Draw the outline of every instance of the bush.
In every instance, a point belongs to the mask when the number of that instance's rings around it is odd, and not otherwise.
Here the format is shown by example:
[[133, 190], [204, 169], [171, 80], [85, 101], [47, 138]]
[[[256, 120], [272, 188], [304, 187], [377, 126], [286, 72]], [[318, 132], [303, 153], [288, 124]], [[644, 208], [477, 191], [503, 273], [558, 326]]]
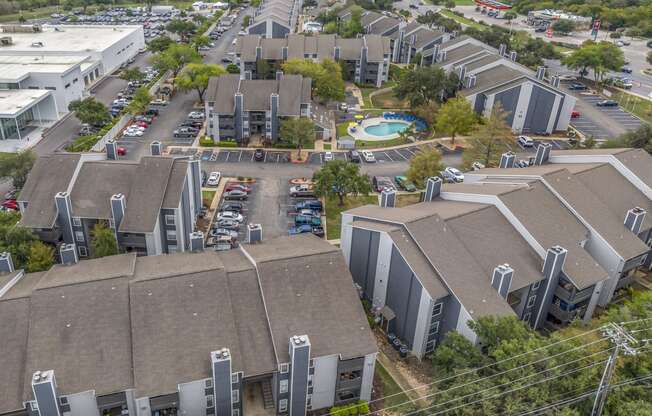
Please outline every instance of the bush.
[[613, 39], [618, 39], [622, 37], [621, 33], [619, 32], [614, 32], [610, 33], [609, 37]]
[[279, 142], [274, 144], [273, 143], [273, 148], [282, 149], [296, 149], [296, 145], [292, 143]]
[[239, 147], [238, 143], [234, 141], [229, 141], [225, 140], [217, 143], [215, 145], [219, 147], [232, 148]]
[[94, 134], [92, 135], [81, 136], [74, 140], [74, 142], [66, 147], [67, 152], [89, 152], [92, 148], [98, 141], [103, 135], [98, 135]]
[[205, 147], [213, 147], [217, 145], [210, 137], [204, 136], [200, 138], [199, 142], [200, 146]]
[[328, 413], [334, 416], [351, 416], [364, 415], [369, 413], [369, 408], [368, 403], [362, 400], [359, 400], [355, 403], [331, 407]]

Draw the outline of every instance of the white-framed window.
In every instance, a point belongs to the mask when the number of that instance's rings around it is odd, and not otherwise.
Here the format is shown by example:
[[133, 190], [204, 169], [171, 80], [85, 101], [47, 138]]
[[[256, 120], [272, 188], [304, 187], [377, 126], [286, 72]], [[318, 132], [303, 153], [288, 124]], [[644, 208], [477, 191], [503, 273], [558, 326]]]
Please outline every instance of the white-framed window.
[[206, 406], [207, 408], [211, 408], [214, 407], [214, 400], [213, 395], [210, 395], [206, 396]]
[[529, 322], [531, 318], [531, 313], [529, 312], [525, 314], [523, 318], [523, 321]]
[[429, 334], [435, 334], [439, 332], [439, 327], [440, 321], [433, 321], [430, 326], [430, 329]]
[[231, 378], [231, 383], [233, 384], [238, 383], [238, 374], [236, 373], [232, 373]]
[[287, 393], [289, 388], [289, 381], [287, 380], [280, 380], [279, 387], [279, 393]]
[[83, 231], [75, 231], [75, 240], [78, 242], [84, 242], [85, 240], [84, 234]]
[[527, 307], [530, 308], [534, 306], [536, 299], [536, 295], [534, 295], [529, 297], [527, 303]]
[[72, 218], [73, 226], [80, 227], [82, 226], [81, 220], [82, 219], [78, 217], [74, 217]]
[[68, 400], [67, 397], [63, 396], [61, 396], [60, 398], [59, 396], [59, 401], [61, 405], [66, 405], [68, 404]]
[[166, 230], [166, 236], [167, 240], [169, 240], [176, 241], [177, 237], [177, 235], [176, 230]]
[[240, 399], [239, 390], [232, 390], [232, 403], [239, 403]]
[[206, 378], [205, 384], [205, 388], [211, 388], [213, 387], [212, 380], [211, 378], [207, 379]]
[[175, 224], [175, 215], [168, 214], [166, 215], [165, 216], [165, 225], [170, 226], [174, 226]]
[[539, 289], [541, 282], [542, 281], [539, 281], [535, 282], [532, 286], [532, 290], [535, 291]]
[[279, 365], [279, 371], [281, 374], [285, 374], [289, 372], [289, 364], [287, 363], [283, 363]]
[[309, 368], [314, 368], [314, 361], [315, 360], [311, 359], [309, 361]]
[[287, 410], [288, 401], [287, 399], [283, 399], [279, 401], [279, 412], [286, 412]]
[[232, 409], [232, 416], [240, 416], [240, 409]]
[[438, 303], [434, 305], [432, 315], [433, 317], [441, 314], [443, 310], [443, 303]]
[[83, 246], [79, 246], [78, 248], [79, 256], [83, 257], [87, 257], [88, 255], [87, 248]]
[[436, 341], [434, 340], [427, 342], [426, 347], [426, 353], [428, 353], [434, 351], [435, 345], [436, 345]]
[[38, 407], [38, 403], [35, 401], [31, 401], [33, 402], [30, 402], [31, 407], [33, 411], [37, 411], [39, 410]]

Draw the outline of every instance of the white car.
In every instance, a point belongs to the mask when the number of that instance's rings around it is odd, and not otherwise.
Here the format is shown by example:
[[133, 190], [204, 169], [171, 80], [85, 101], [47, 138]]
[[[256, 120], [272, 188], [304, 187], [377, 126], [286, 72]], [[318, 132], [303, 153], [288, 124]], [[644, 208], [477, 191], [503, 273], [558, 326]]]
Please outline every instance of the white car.
[[217, 221], [230, 220], [236, 221], [240, 223], [242, 223], [244, 219], [242, 215], [238, 213], [231, 211], [222, 211], [224, 212], [219, 212], [217, 215]]
[[364, 150], [366, 151], [362, 151], [362, 156], [366, 163], [375, 163], [376, 161], [375, 157], [372, 152], [368, 151]]
[[188, 113], [188, 119], [197, 120], [203, 120], [205, 116], [203, 112], [195, 111]]
[[127, 130], [138, 130], [142, 132], [143, 132], [147, 129], [145, 127], [138, 125], [134, 124], [127, 126]]
[[219, 183], [221, 178], [221, 173], [219, 172], [211, 172], [206, 182], [207, 187], [208, 186], [218, 186]]
[[445, 172], [452, 177], [455, 182], [463, 182], [464, 178], [464, 174], [459, 170], [453, 167], [447, 167], [446, 169], [445, 167]]
[[324, 153], [324, 162], [328, 162], [333, 160], [334, 158], [333, 153], [329, 151]]
[[534, 146], [534, 142], [530, 137], [521, 135], [521, 136], [518, 137], [518, 142], [521, 146], [525, 148], [528, 147], [532, 147]]
[[139, 137], [143, 136], [144, 133], [142, 131], [134, 129], [128, 129], [124, 131], [123, 136], [124, 137]]

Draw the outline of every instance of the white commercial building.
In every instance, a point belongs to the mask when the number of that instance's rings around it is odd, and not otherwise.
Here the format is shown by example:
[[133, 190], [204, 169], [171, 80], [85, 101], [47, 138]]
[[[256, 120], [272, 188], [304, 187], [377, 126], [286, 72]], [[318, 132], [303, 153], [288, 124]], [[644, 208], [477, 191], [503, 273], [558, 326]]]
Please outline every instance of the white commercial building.
[[15, 139], [21, 140], [28, 139], [30, 130], [34, 130], [41, 126], [46, 125], [50, 122], [57, 120], [58, 116], [57, 106], [52, 92], [47, 90], [17, 90], [0, 90], [0, 140]]

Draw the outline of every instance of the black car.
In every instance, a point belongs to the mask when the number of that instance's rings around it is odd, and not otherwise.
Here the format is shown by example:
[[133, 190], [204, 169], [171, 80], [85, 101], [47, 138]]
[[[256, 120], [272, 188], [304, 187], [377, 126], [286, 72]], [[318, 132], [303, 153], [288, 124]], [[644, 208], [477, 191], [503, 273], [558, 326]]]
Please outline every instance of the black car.
[[586, 90], [587, 88], [584, 84], [578, 83], [572, 83], [568, 86], [569, 90]]
[[144, 115], [149, 116], [157, 116], [159, 115], [159, 111], [158, 109], [150, 108], [144, 113]]
[[220, 206], [219, 211], [230, 211], [238, 213], [241, 213], [244, 207], [242, 203], [238, 202], [225, 202]]
[[182, 122], [179, 126], [180, 127], [188, 127], [196, 129], [200, 129], [203, 125], [203, 122], [200, 122], [187, 120], [187, 121]]
[[360, 163], [361, 160], [359, 152], [355, 150], [351, 150], [349, 154], [350, 160], [353, 163]]
[[202, 170], [201, 172], [201, 176], [202, 186], [205, 186], [208, 177], [206, 171]]
[[618, 103], [616, 101], [612, 100], [604, 100], [597, 103], [595, 104], [599, 107], [614, 107], [618, 106]]
[[263, 149], [256, 149], [254, 153], [254, 160], [259, 161], [263, 161], [265, 157], [265, 153]]
[[632, 68], [626, 66], [621, 68], [621, 72], [626, 73], [632, 74], [631, 73], [633, 72]]

